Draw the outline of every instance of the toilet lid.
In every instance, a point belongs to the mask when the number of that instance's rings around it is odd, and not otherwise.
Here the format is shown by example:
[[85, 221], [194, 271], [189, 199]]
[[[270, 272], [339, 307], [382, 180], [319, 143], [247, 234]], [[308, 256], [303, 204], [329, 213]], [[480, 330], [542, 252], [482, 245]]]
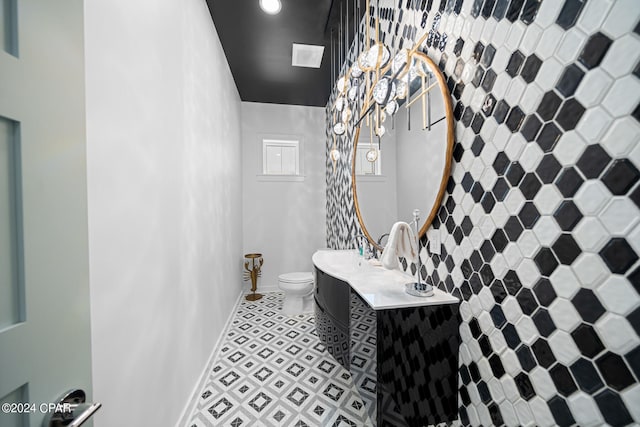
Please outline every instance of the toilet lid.
[[313, 282], [313, 274], [310, 272], [295, 272], [283, 274], [278, 277], [281, 282], [294, 283], [304, 283]]

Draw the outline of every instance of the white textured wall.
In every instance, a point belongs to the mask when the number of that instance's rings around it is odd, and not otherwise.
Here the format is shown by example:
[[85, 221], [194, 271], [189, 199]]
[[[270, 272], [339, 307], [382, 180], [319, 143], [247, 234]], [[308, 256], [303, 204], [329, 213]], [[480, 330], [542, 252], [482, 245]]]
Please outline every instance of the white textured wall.
[[[315, 250], [326, 246], [325, 233], [325, 204], [326, 196], [325, 173], [325, 153], [324, 108], [319, 107], [267, 104], [242, 102], [243, 208], [243, 252], [261, 252], [264, 257], [263, 273], [259, 281], [259, 287], [276, 287], [279, 274], [297, 271], [312, 271], [311, 256]], [[286, 181], [282, 182], [262, 181], [256, 176], [262, 173], [262, 137], [279, 137], [302, 138], [305, 181], [299, 182]]]
[[105, 405], [96, 416], [96, 426], [140, 425], [172, 425], [177, 421], [203, 369], [241, 289], [242, 230], [241, 223], [240, 99], [204, 0], [113, 0], [106, 2], [86, 2], [86, 60], [89, 227], [94, 398]]

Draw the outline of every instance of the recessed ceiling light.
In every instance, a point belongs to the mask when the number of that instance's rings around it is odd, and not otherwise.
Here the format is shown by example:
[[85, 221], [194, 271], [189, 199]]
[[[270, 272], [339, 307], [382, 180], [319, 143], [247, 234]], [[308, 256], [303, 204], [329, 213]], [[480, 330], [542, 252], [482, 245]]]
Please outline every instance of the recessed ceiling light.
[[264, 12], [268, 13], [273, 15], [279, 13], [281, 9], [281, 1], [279, 0], [260, 0], [259, 2], [260, 6]]
[[293, 43], [292, 56], [292, 66], [314, 68], [320, 68], [324, 50], [324, 46], [300, 44]]

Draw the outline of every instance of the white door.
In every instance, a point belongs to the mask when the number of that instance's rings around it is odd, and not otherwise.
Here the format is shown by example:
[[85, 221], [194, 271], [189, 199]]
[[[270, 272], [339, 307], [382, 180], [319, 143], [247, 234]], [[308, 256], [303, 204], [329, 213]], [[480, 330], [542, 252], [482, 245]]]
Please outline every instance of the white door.
[[[90, 336], [85, 135], [83, 0], [0, 0], [0, 404], [0, 427], [40, 426], [49, 404], [68, 389], [84, 389], [91, 396]], [[30, 405], [3, 405], [7, 403], [26, 403]]]

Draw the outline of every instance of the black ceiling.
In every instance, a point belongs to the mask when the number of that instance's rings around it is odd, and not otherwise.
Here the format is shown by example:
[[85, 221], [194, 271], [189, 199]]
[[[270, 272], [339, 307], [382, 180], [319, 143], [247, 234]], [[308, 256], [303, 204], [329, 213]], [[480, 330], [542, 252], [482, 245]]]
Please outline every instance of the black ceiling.
[[[330, 44], [332, 28], [336, 39], [340, 22], [341, 8], [344, 15], [348, 2], [350, 27], [353, 28], [353, 9], [356, 0], [282, 0], [282, 9], [278, 15], [269, 15], [262, 11], [257, 0], [206, 0], [242, 101], [315, 106], [325, 106], [329, 97], [331, 80], [331, 51]], [[291, 66], [293, 42], [326, 46], [320, 69], [295, 67]], [[362, 1], [361, 14], [364, 15], [364, 1]], [[349, 40], [354, 36], [351, 29]]]

